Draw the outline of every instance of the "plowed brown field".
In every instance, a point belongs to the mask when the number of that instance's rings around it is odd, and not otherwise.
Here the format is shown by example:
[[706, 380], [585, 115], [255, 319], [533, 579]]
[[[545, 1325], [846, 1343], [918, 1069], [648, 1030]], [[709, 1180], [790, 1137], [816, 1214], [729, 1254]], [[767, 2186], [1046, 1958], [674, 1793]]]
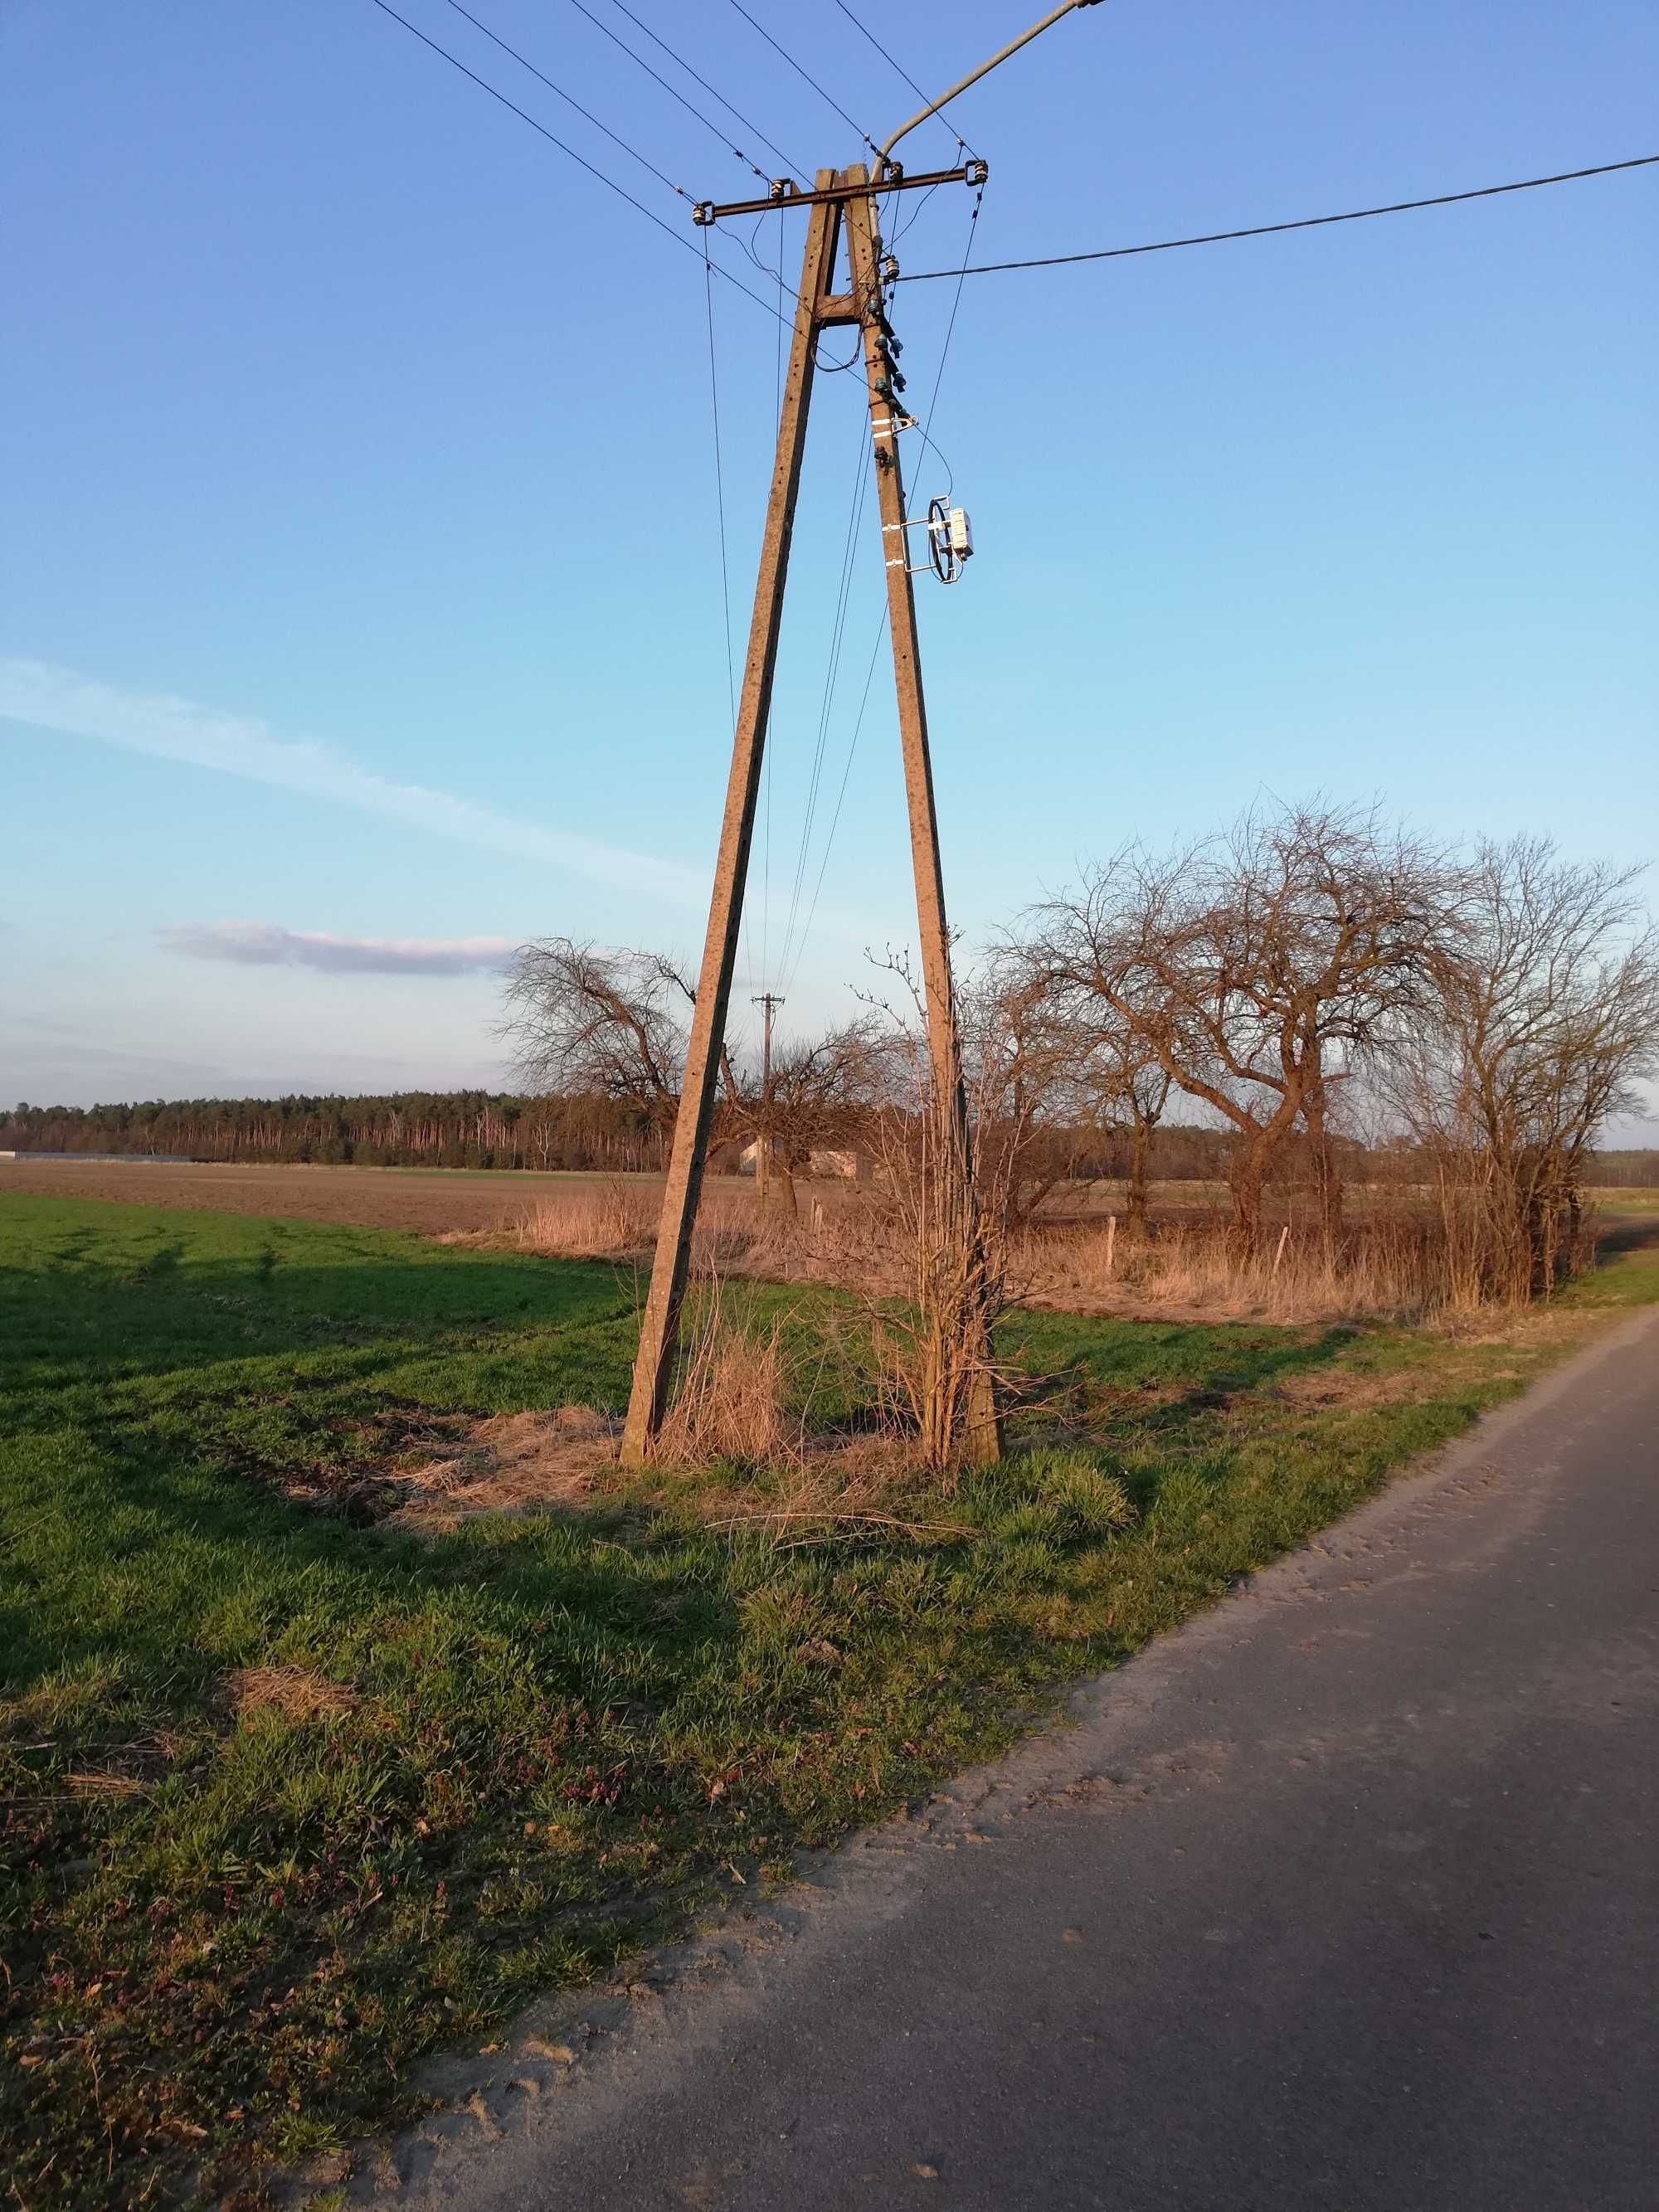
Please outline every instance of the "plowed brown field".
[[[135, 1162], [0, 1161], [0, 1192], [45, 1194], [179, 1208], [217, 1210], [415, 1231], [428, 1234], [512, 1227], [540, 1199], [599, 1177], [510, 1173], [489, 1174], [293, 1165], [176, 1165]], [[721, 1178], [737, 1190], [753, 1189], [744, 1178]]]

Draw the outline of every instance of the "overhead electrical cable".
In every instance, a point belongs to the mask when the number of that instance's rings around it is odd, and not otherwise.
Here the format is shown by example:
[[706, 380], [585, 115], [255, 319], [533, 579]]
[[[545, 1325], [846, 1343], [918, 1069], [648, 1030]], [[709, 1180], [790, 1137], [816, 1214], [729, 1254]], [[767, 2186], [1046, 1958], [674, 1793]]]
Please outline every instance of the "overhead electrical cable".
[[[889, 618], [885, 596], [856, 717], [810, 904], [797, 941], [797, 969], [809, 938], [839, 823], [864, 719], [875, 665]], [[930, 434], [960, 305], [963, 288], [959, 280], [952, 302], [926, 415], [918, 426], [922, 440], [945, 465], [948, 482], [945, 496], [948, 500], [954, 487], [954, 471]], [[975, 194], [958, 280], [968, 272], [985, 191], [982, 185]], [[908, 538], [904, 538], [907, 561]]]
[[969, 218], [967, 240], [950, 312], [927, 411], [921, 426], [921, 435], [945, 464], [953, 486], [953, 473], [947, 460], [931, 440], [930, 433], [962, 298], [963, 286], [969, 271], [985, 189], [982, 184], [977, 191]]
[[732, 653], [729, 577], [717, 371], [712, 274], [714, 265], [705, 251], [704, 268], [714, 449], [717, 494], [721, 592], [729, 709], [732, 726], [736, 722], [736, 700]]
[[836, 113], [872, 151], [878, 151], [876, 143], [833, 97], [742, 4], [740, 0], [730, 0], [730, 4], [788, 64]]
[[936, 183], [917, 196], [915, 204], [907, 216], [902, 217], [889, 244], [889, 251], [895, 252], [908, 232], [912, 229], [932, 199], [941, 188]]
[[[735, 732], [737, 721], [736, 690], [733, 661], [726, 525], [724, 496], [724, 477], [718, 384], [714, 307], [712, 283], [713, 264], [708, 253], [705, 234], [704, 275], [714, 454], [716, 489], [721, 596], [728, 704], [728, 726]], [[754, 974], [752, 940], [746, 911], [743, 925], [744, 951], [752, 988]]]
[[[769, 970], [770, 880], [773, 811], [773, 747], [769, 744], [765, 752], [764, 793], [763, 946], [763, 988], [771, 989], [773, 981]], [[778, 222], [777, 302], [780, 326], [775, 334], [775, 419], [781, 424], [784, 374], [783, 313], [784, 301], [784, 216], [781, 206]]]
[[852, 769], [866, 711], [877, 661], [888, 624], [890, 612], [884, 599], [843, 771], [807, 915], [800, 933], [796, 971], [810, 934], [825, 878], [828, 864], [848, 790]]
[[535, 77], [677, 195], [690, 202], [693, 196], [667, 175], [527, 58], [503, 39], [463, 4], [463, 0], [447, 0], [453, 9]]
[[[633, 208], [676, 243], [700, 260], [703, 258], [691, 240], [669, 225], [619, 184], [558, 137], [522, 107], [392, 8], [387, 0], [373, 0], [373, 3], [438, 56], [480, 88]], [[717, 262], [710, 264], [713, 270], [771, 315], [779, 312]]]
[[868, 473], [868, 422], [860, 412], [851, 505], [843, 549], [835, 617], [832, 627], [805, 809], [779, 969], [787, 990], [793, 973], [788, 958], [793, 946], [797, 967], [805, 940], [796, 932], [807, 872], [850, 602], [857, 548], [857, 535], [866, 494]]
[[[835, 4], [873, 48], [879, 53], [911, 91], [926, 103], [931, 96], [904, 69], [890, 50], [880, 42], [844, 0], [835, 0]], [[955, 139], [957, 145], [972, 155], [976, 151], [960, 134], [942, 106], [933, 112]]]
[[618, 35], [608, 24], [585, 5], [583, 0], [570, 0], [570, 4], [689, 112], [706, 126], [738, 160], [763, 182], [769, 181], [764, 173], [743, 149], [732, 144], [726, 131], [686, 98]]
[[759, 233], [768, 218], [764, 213], [757, 217], [753, 228], [746, 240], [737, 230], [732, 233], [743, 252], [758, 272], [770, 283], [781, 278], [781, 270], [762, 258], [757, 246]]
[[[1382, 216], [1459, 204], [1659, 164], [1659, 154], [1488, 186], [1322, 216], [1111, 248], [983, 264], [967, 271], [975, 276], [1130, 257], [1344, 223]], [[939, 280], [960, 276], [957, 270], [945, 269], [901, 274], [895, 281], [903, 283]]]
[[857, 533], [868, 483], [868, 421], [861, 413], [859, 420], [853, 493], [843, 550], [835, 617], [833, 621], [807, 797], [793, 878], [789, 912], [779, 963], [781, 977], [787, 978], [791, 945], [799, 948], [795, 932], [806, 874], [848, 609], [856, 551]]
[[798, 171], [803, 178], [811, 173], [771, 141], [672, 46], [660, 35], [624, 4], [624, 0], [611, 0], [611, 3], [674, 61], [678, 66], [714, 98], [750, 133], [792, 171]]

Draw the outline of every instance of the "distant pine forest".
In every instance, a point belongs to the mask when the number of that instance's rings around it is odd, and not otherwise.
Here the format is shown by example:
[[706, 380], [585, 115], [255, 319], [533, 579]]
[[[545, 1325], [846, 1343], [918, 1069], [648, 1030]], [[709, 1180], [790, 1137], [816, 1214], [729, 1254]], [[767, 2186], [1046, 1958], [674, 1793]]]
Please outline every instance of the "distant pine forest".
[[[659, 1171], [665, 1164], [666, 1138], [662, 1127], [635, 1106], [595, 1096], [539, 1097], [461, 1091], [356, 1097], [341, 1096], [145, 1102], [80, 1108], [21, 1104], [0, 1115], [0, 1152], [175, 1157], [208, 1163], [254, 1162], [413, 1168], [622, 1173]], [[1155, 1180], [1212, 1180], [1224, 1176], [1228, 1136], [1221, 1131], [1167, 1123], [1153, 1133], [1150, 1168]], [[1603, 1151], [1586, 1162], [1585, 1182], [1595, 1186], [1659, 1187], [1659, 1149]], [[1120, 1177], [1127, 1172], [1127, 1139], [1115, 1133], [1078, 1131], [1072, 1149], [1072, 1171], [1081, 1176]], [[1358, 1144], [1348, 1146], [1346, 1173], [1366, 1180], [1368, 1155]], [[1405, 1162], [1391, 1147], [1387, 1171], [1397, 1177]]]

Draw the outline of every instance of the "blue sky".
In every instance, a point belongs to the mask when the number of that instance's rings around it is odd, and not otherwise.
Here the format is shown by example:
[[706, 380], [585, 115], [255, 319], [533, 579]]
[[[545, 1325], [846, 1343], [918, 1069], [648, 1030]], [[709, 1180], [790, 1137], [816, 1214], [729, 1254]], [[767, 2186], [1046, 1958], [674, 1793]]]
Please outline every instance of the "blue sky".
[[[547, 932], [696, 951], [729, 744], [703, 270], [689, 255], [364, 0], [149, 8], [9, 0], [0, 39], [9, 121], [0, 159], [5, 298], [0, 730], [7, 866], [0, 893], [0, 1091], [37, 1101], [501, 1081], [493, 1020], [499, 947]], [[1571, 853], [1651, 860], [1657, 818], [1653, 245], [1659, 170], [1288, 237], [968, 283], [933, 422], [979, 549], [958, 587], [919, 586], [951, 903], [972, 939], [1134, 833], [1156, 842], [1219, 822], [1263, 792], [1383, 799], [1448, 835], [1549, 829]], [[1105, 3], [1066, 21], [962, 102], [958, 121], [992, 165], [975, 258], [1077, 251], [1464, 188], [1652, 151], [1659, 20], [1649, 5]], [[774, 720], [769, 863], [762, 837], [739, 995], [782, 981], [800, 1022], [847, 1009], [871, 947], [913, 935], [902, 788], [885, 664], [878, 662], [811, 931], [782, 959], [861, 434], [854, 379], [819, 380]], [[478, 0], [474, 10], [696, 197], [742, 195], [748, 173], [565, 0]], [[723, 0], [629, 3], [801, 164], [855, 159], [852, 131]], [[714, 287], [734, 630], [741, 653], [774, 425], [776, 322], [720, 283]], [[749, 0], [750, 9], [878, 138], [918, 104], [831, 0]], [[398, 0], [404, 12], [693, 240], [684, 204], [437, 0]], [[931, 0], [894, 13], [854, 1], [915, 78], [941, 87], [1024, 23], [1005, 0]], [[846, 763], [881, 599], [878, 536], [866, 505], [824, 756], [831, 801]], [[953, 186], [904, 210], [906, 269], [954, 265], [965, 248], [969, 195]], [[912, 400], [932, 392], [952, 286], [897, 292]], [[719, 112], [608, 0], [588, 3], [703, 107]], [[909, 446], [915, 492], [944, 489], [945, 465]], [[937, 127], [906, 148], [912, 167], [954, 150]], [[823, 858], [827, 801], [806, 854], [805, 910]], [[715, 255], [765, 294], [734, 235]], [[781, 224], [792, 285], [803, 218]], [[778, 218], [751, 241], [775, 265]]]

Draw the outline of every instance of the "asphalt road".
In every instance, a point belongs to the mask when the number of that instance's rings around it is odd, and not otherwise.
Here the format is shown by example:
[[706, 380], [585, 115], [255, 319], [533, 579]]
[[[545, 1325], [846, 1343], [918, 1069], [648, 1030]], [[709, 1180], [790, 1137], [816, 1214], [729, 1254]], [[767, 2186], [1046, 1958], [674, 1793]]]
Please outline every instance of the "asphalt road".
[[692, 2206], [770, 2212], [899, 2206], [1129, 2212], [1652, 2212], [1659, 2191], [1659, 1315], [1629, 1322], [1468, 1441], [1219, 1607], [1079, 1694], [1076, 1722], [823, 1863], [804, 1896], [666, 1960], [645, 1990], [551, 2011], [464, 2112], [408, 2138], [365, 2193], [487, 2212]]

